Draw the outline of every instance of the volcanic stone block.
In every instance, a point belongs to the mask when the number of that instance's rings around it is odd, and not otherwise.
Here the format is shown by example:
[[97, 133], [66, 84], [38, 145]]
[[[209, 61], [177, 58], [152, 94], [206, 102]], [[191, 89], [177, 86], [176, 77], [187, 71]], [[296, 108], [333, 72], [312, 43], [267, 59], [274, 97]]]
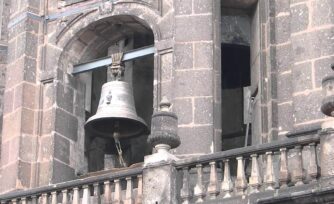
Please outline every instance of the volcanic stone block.
[[213, 33], [212, 24], [212, 15], [203, 15], [199, 16], [188, 16], [176, 17], [175, 22], [175, 40], [178, 42], [187, 42], [205, 40], [212, 40]]
[[185, 99], [175, 99], [173, 103], [174, 103], [173, 108], [175, 112], [178, 117], [178, 124], [181, 125], [189, 124], [193, 122], [193, 111], [192, 106], [193, 108], [192, 99], [187, 98]]
[[213, 78], [212, 74], [212, 70], [197, 70], [195, 71], [176, 71], [175, 74], [176, 79], [175, 90], [175, 96], [177, 97], [198, 96], [212, 96], [214, 91], [213, 89], [212, 78]]
[[290, 73], [286, 73], [288, 74], [282, 74], [277, 76], [277, 98], [279, 102], [282, 102], [290, 100], [292, 95], [293, 90], [292, 83], [292, 74]]
[[216, 1], [214, 0], [193, 0], [193, 2], [194, 10], [195, 14], [207, 13], [211, 13], [213, 9], [213, 1]]
[[312, 26], [319, 26], [329, 24], [333, 24], [334, 22], [334, 5], [332, 0], [323, 0], [321, 1], [313, 1], [311, 2], [311, 6], [313, 9], [312, 22]]
[[16, 87], [15, 90], [14, 109], [16, 109], [20, 107], [26, 107], [24, 108], [34, 109], [35, 104], [35, 100], [36, 88], [31, 84], [26, 83], [22, 83], [22, 84]]
[[56, 84], [57, 90], [56, 101], [58, 106], [69, 112], [69, 113], [73, 113], [73, 105], [74, 93], [73, 89], [67, 86], [60, 83], [58, 83]]
[[53, 160], [53, 164], [52, 168], [54, 169], [52, 178], [52, 182], [54, 183], [58, 183], [66, 181], [73, 180], [75, 177], [75, 173], [74, 169], [67, 165], [60, 162], [56, 160]]
[[299, 65], [294, 65], [294, 67], [292, 70], [292, 79], [294, 92], [300, 92], [304, 91], [308, 89], [312, 89], [312, 63], [310, 62], [305, 62], [307, 63], [297, 64]]
[[213, 127], [210, 125], [206, 126], [178, 127], [178, 133], [180, 137], [181, 141], [181, 143], [180, 147], [175, 150], [176, 155], [177, 154], [182, 154], [207, 153], [211, 153], [214, 145], [213, 136], [214, 138], [213, 131]]
[[275, 46], [271, 47], [270, 51], [271, 61], [271, 65], [273, 66], [273, 70], [277, 70], [279, 72], [283, 72], [288, 70], [291, 68], [292, 56], [291, 49], [291, 45], [290, 43], [288, 44]]
[[70, 114], [58, 108], [57, 107], [56, 112], [55, 127], [55, 131], [72, 140], [73, 141], [77, 141], [77, 134], [78, 122], [77, 118]]
[[65, 163], [69, 164], [70, 148], [70, 144], [69, 140], [57, 134], [55, 134], [54, 137], [54, 146], [56, 147], [54, 150], [54, 157]]
[[174, 0], [174, 3], [175, 15], [180, 15], [191, 14], [192, 12], [192, 1], [190, 0]]
[[166, 204], [168, 203], [172, 204], [173, 203], [177, 203], [176, 196], [177, 194], [176, 189], [177, 185], [176, 184], [177, 172], [174, 166], [170, 164], [167, 164], [154, 167], [145, 168], [143, 172], [143, 203], [162, 203]]
[[[290, 29], [291, 29], [289, 25], [290, 25], [291, 17], [290, 15], [285, 15], [287, 16], [283, 16], [275, 17], [274, 20], [274, 25], [273, 25], [275, 29], [271, 30], [271, 35], [272, 35], [271, 39], [271, 43], [274, 44], [278, 44], [287, 42], [290, 38]], [[293, 28], [296, 26], [292, 26]]]
[[333, 57], [328, 57], [320, 59], [315, 61], [314, 65], [315, 75], [315, 84], [316, 88], [320, 88], [321, 87], [321, 83], [322, 79], [330, 75], [331, 74], [333, 74], [333, 70], [331, 68], [331, 64], [334, 63], [334, 57], [332, 56]]
[[195, 111], [194, 123], [197, 124], [212, 124], [213, 122], [213, 101], [212, 97], [207, 97], [205, 98], [195, 98]]
[[307, 95], [302, 95], [294, 96], [293, 99], [295, 111], [294, 118], [295, 116], [295, 122], [298, 123], [306, 122], [312, 120], [319, 119], [324, 117], [320, 110], [320, 108], [322, 97], [322, 92], [320, 91], [314, 91]]
[[175, 66], [176, 69], [189, 69], [193, 68], [193, 44], [191, 43], [176, 43], [174, 47]]
[[195, 43], [195, 49], [194, 58], [195, 68], [212, 68], [213, 66], [213, 44], [211, 43]]
[[[307, 29], [307, 28], [309, 24], [309, 10], [307, 5], [305, 4], [299, 4], [292, 7], [291, 8], [291, 32], [293, 33], [302, 31]], [[288, 24], [285, 26], [289, 27]]]

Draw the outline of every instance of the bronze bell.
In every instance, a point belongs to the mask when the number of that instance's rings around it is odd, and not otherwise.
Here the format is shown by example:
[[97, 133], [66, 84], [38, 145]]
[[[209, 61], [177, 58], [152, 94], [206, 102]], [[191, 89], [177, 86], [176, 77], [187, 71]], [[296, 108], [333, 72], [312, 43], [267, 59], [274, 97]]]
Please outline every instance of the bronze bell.
[[121, 63], [122, 53], [117, 53], [112, 56], [113, 62], [110, 68], [112, 72], [112, 81], [105, 83], [102, 87], [101, 96], [96, 114], [89, 118], [84, 127], [95, 136], [118, 139], [121, 140], [149, 132], [148, 131], [147, 125], [144, 120], [137, 115], [135, 107], [132, 86], [124, 81], [119, 81], [124, 73], [124, 68]]
[[134, 99], [132, 93], [132, 88], [127, 82], [121, 81], [112, 81], [104, 84], [102, 87], [101, 95], [98, 108], [96, 114], [89, 118], [85, 125], [86, 129], [97, 136], [106, 137], [113, 137], [113, 132], [118, 132], [120, 139], [136, 136], [147, 132], [147, 126], [144, 120], [137, 115], [134, 103]]

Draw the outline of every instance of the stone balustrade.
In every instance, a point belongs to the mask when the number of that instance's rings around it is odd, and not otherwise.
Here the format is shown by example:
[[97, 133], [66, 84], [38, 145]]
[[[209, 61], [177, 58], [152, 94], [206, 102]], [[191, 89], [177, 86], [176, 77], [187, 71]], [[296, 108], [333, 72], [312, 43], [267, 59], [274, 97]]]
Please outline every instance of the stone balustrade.
[[320, 172], [318, 169], [317, 147], [319, 143], [319, 136], [315, 135], [306, 137], [293, 138], [282, 141], [276, 141], [269, 144], [265, 144], [230, 150], [202, 156], [183, 159], [176, 162], [176, 167], [183, 178], [179, 195], [179, 201], [184, 204], [189, 203], [206, 202], [210, 200], [222, 200], [238, 196], [242, 198], [253, 194], [281, 189], [287, 189], [291, 187], [301, 186], [305, 184], [316, 183]]
[[142, 203], [142, 192], [143, 188], [142, 181], [142, 167], [125, 170], [118, 172], [112, 172], [97, 176], [92, 176], [85, 178], [43, 187], [22, 191], [18, 191], [6, 194], [0, 196], [0, 204], [27, 204], [29, 203], [34, 204], [40, 203], [43, 204], [56, 204], [60, 203], [65, 204], [107, 204], [111, 203], [134, 204], [134, 203], [138, 204]]

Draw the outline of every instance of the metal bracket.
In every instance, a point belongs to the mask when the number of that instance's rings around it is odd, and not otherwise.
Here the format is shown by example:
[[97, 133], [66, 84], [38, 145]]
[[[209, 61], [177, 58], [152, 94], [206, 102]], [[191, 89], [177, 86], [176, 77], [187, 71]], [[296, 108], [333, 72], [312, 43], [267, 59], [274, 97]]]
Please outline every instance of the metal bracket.
[[[106, 57], [94, 60], [84, 63], [76, 65], [74, 65], [73, 69], [72, 74], [77, 74], [85, 72], [91, 71], [98, 68], [112, 64], [112, 60], [110, 56], [108, 57]], [[138, 49], [132, 50], [125, 53], [122, 60], [123, 62], [132, 60], [145, 56], [150, 55], [155, 53], [155, 49], [153, 45], [151, 46], [143, 47]]]

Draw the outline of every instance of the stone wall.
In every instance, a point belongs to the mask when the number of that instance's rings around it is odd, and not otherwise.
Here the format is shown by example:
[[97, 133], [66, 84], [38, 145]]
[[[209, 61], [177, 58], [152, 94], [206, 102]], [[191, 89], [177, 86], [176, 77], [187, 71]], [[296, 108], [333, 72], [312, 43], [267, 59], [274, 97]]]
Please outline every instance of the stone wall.
[[220, 110], [221, 106], [220, 77], [220, 45], [221, 41], [220, 28], [220, 2], [213, 0], [192, 0], [186, 1], [178, 0], [174, 0], [175, 16], [175, 27], [174, 62], [175, 84], [172, 88], [174, 93], [174, 107], [179, 118], [179, 133], [181, 140], [181, 146], [175, 150], [177, 154], [207, 153], [221, 150], [221, 127]]
[[328, 120], [321, 113], [320, 109], [321, 99], [321, 82], [322, 78], [331, 72], [330, 65], [333, 61], [334, 48], [333, 46], [333, 21], [334, 23], [333, 11], [334, 3], [329, 0], [321, 0], [317, 1], [311, 0], [277, 0], [275, 1], [260, 1], [260, 8], [262, 12], [260, 14], [261, 30], [261, 62], [262, 88], [263, 92], [261, 100], [262, 106], [262, 112], [263, 136], [265, 141], [275, 140], [279, 138], [283, 140], [285, 133], [319, 126], [323, 121]]
[[[1, 2], [0, 0], [0, 20], [1, 24], [0, 43], [0, 144], [1, 142], [2, 129], [3, 113], [3, 106], [5, 86], [6, 61], [7, 57], [7, 27], [9, 15], [9, 11], [10, 1], [6, 0], [2, 0]], [[0, 153], [1, 151], [1, 145], [0, 147]], [[1, 155], [0, 157], [0, 162], [1, 160]]]

